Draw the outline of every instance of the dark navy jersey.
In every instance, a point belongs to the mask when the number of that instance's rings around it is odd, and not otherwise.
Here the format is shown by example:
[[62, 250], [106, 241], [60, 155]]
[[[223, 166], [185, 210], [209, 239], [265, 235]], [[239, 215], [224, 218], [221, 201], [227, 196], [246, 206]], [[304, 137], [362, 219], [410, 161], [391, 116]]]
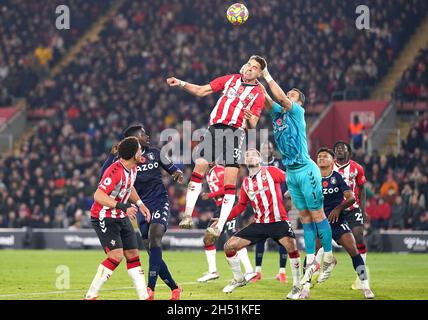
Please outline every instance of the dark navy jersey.
[[344, 201], [344, 192], [351, 190], [344, 180], [341, 174], [336, 171], [332, 171], [329, 177], [322, 178], [322, 184], [324, 200], [324, 211], [327, 217], [330, 213], [330, 212]]
[[[163, 183], [161, 169], [162, 168], [171, 175], [178, 169], [167, 157], [161, 154], [160, 150], [153, 148], [147, 148], [142, 151], [141, 163], [137, 165], [137, 177], [134, 186], [139, 196], [146, 206], [152, 211], [157, 204], [168, 202], [168, 196], [167, 191]], [[105, 169], [109, 167], [109, 165], [115, 161], [115, 157], [111, 153], [101, 169], [101, 176]]]
[[[263, 162], [262, 160], [262, 166], [273, 166], [285, 172], [286, 172], [285, 166], [283, 164], [281, 159], [276, 159], [274, 156], [273, 158], [268, 161], [269, 162]], [[282, 183], [281, 186], [281, 190], [284, 195], [287, 190], [287, 188], [286, 183]]]

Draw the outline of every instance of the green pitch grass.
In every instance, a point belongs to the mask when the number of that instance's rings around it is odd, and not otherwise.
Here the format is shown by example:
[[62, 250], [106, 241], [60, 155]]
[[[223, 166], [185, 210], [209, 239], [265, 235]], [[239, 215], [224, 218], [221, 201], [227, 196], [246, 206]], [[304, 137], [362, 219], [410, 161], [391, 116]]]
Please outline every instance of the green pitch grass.
[[[101, 251], [0, 251], [0, 299], [49, 300], [56, 299], [78, 300], [82, 299], [91, 282], [99, 264], [105, 257]], [[222, 288], [231, 280], [231, 274], [222, 252], [218, 253], [217, 258], [220, 279], [202, 285], [195, 281], [207, 270], [204, 252], [164, 252], [164, 257], [174, 278], [183, 288], [182, 299], [222, 300], [269, 299], [284, 299], [291, 288], [291, 271], [287, 263], [288, 283], [284, 285], [274, 279], [278, 269], [278, 254], [270, 252], [265, 254], [263, 264], [262, 281], [239, 288], [229, 295], [222, 293]], [[382, 254], [368, 253], [368, 262], [372, 289], [376, 295], [376, 299], [428, 299], [428, 254]], [[343, 253], [336, 253], [338, 263], [329, 281], [317, 286], [311, 291], [311, 299], [337, 299], [342, 300], [363, 299], [362, 291], [355, 291], [350, 288], [355, 276], [350, 258]], [[126, 265], [123, 261], [112, 277], [104, 286], [100, 293], [100, 300], [136, 299], [136, 293], [126, 272]], [[170, 295], [169, 289], [159, 279], [155, 299], [169, 299]], [[69, 269], [69, 288], [61, 287], [66, 284], [61, 277], [64, 273], [64, 265]], [[142, 252], [142, 264], [147, 273], [148, 267], [148, 256]], [[250, 257], [253, 263], [254, 255], [251, 251]]]

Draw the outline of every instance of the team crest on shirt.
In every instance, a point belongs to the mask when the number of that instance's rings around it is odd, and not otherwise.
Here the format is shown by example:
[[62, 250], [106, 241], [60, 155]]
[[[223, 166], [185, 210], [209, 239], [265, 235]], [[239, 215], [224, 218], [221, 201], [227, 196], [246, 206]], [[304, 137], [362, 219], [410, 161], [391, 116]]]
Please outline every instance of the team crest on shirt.
[[151, 161], [155, 160], [155, 158], [153, 154], [154, 153], [148, 153], [147, 156], [149, 159], [149, 160], [153, 160]]
[[112, 246], [115, 246], [116, 245], [116, 241], [115, 240], [111, 240], [110, 242]]
[[333, 185], [337, 183], [337, 181], [335, 177], [332, 177], [330, 180], [331, 184], [333, 184]]
[[227, 97], [230, 99], [233, 99], [237, 97], [238, 95], [238, 94], [234, 88], [230, 88], [227, 93]]
[[252, 100], [254, 98], [254, 94], [252, 93], [250, 93], [247, 98], [250, 100]]
[[267, 176], [266, 175], [262, 175], [262, 180], [265, 181], [267, 180]]

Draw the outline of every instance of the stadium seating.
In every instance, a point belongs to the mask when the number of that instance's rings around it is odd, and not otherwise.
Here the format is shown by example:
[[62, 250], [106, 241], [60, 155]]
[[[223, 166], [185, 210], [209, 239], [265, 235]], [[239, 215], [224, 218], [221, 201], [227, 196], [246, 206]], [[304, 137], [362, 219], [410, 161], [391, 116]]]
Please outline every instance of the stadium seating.
[[[199, 84], [206, 83], [217, 76], [238, 71], [250, 52], [266, 56], [271, 74], [286, 88], [299, 87], [306, 93], [310, 113], [318, 114], [336, 91], [353, 90], [366, 93], [386, 72], [409, 36], [427, 11], [427, 3], [423, 0], [399, 0], [400, 6], [392, 4], [393, 0], [372, 1], [372, 31], [358, 31], [355, 27], [355, 8], [361, 1], [328, 1], [305, 0], [294, 2], [252, 0], [251, 5], [260, 9], [252, 11], [247, 28], [231, 28], [224, 16], [225, 3], [219, 0], [183, 1], [133, 1], [127, 0], [117, 15], [107, 23], [98, 40], [87, 44], [72, 62], [54, 78], [43, 82], [36, 91], [22, 75], [16, 78], [13, 95], [26, 95], [30, 111], [38, 117], [45, 117], [34, 136], [25, 142], [19, 154], [0, 160], [0, 201], [3, 226], [55, 226], [66, 227], [75, 223], [75, 214], [78, 209], [89, 210], [98, 179], [99, 169], [113, 143], [118, 139], [123, 128], [134, 122], [144, 122], [154, 142], [159, 141], [159, 132], [170, 127], [180, 129], [182, 121], [191, 120], [194, 129], [206, 126], [215, 97], [199, 99], [166, 86], [165, 78], [171, 75]], [[12, 66], [32, 52], [49, 35], [48, 42], [63, 36], [64, 45], [50, 62], [54, 63], [82, 34], [80, 30], [67, 36], [54, 30], [34, 36], [18, 52], [11, 47], [5, 53], [0, 50], [0, 83], [2, 66]], [[90, 9], [83, 0], [74, 0], [85, 28], [112, 2], [103, 0], [91, 1]], [[173, 187], [171, 224], [175, 224], [184, 207], [185, 188]], [[384, 181], [371, 174], [374, 195], [378, 193]], [[378, 160], [374, 155], [366, 164], [366, 170], [370, 173]], [[268, 116], [260, 119], [260, 127], [271, 128]], [[196, 211], [201, 212], [208, 210], [209, 202], [201, 202]], [[32, 17], [23, 15], [19, 18], [26, 24], [34, 23]], [[32, 7], [24, 7], [21, 11], [46, 12]], [[393, 167], [393, 170], [411, 172], [413, 168]], [[15, 1], [20, 6], [30, 6], [31, 1]], [[283, 12], [285, 19], [279, 19], [271, 12]], [[19, 9], [10, 7], [14, 17]]]

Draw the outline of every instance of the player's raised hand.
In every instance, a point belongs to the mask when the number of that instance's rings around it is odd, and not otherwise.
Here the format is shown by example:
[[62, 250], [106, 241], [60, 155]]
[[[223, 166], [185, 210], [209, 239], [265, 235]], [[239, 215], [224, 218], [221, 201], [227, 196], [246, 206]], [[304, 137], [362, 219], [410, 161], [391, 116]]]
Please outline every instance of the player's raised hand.
[[262, 71], [262, 75], [264, 79], [265, 79], [267, 83], [271, 82], [273, 79], [270, 74], [268, 70], [267, 64], [266, 66]]
[[175, 171], [172, 175], [172, 176], [174, 180], [175, 181], [181, 184], [182, 184], [184, 180], [184, 176], [182, 171], [180, 170]]
[[135, 219], [138, 211], [137, 207], [133, 204], [130, 204], [132, 205], [128, 208], [127, 208], [126, 212], [129, 217], [131, 220]]
[[143, 215], [148, 223], [150, 222], [151, 218], [150, 210], [143, 204], [141, 205], [140, 205], [139, 209], [140, 211]]
[[117, 155], [118, 151], [118, 145], [117, 143], [113, 145], [111, 149], [111, 154], [115, 156]]
[[178, 79], [174, 77], [167, 78], [167, 84], [171, 87], [175, 87], [180, 86], [180, 80], [178, 80]]

